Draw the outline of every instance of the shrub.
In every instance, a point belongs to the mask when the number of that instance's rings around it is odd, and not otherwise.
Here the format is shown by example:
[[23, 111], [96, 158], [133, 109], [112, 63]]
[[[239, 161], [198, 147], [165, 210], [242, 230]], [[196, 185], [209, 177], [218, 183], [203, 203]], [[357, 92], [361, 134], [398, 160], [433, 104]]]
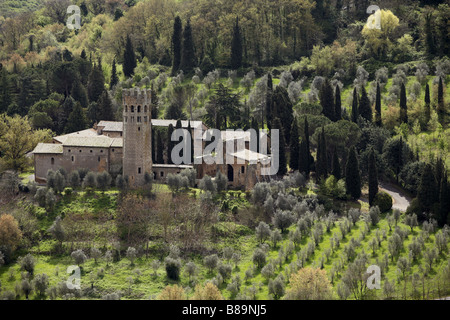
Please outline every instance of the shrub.
[[392, 207], [393, 203], [392, 197], [388, 194], [385, 192], [381, 191], [379, 192], [378, 192], [374, 199], [374, 201], [373, 205], [378, 207], [382, 213], [389, 211]]
[[181, 263], [179, 259], [175, 259], [168, 257], [166, 257], [165, 262], [165, 267], [167, 275], [168, 278], [173, 280], [178, 281], [179, 279], [180, 272], [181, 268]]

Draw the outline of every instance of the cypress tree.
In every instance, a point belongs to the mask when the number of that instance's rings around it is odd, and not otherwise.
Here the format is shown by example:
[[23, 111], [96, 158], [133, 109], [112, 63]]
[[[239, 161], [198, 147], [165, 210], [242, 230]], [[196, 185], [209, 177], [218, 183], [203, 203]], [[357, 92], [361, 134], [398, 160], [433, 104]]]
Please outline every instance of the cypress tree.
[[272, 109], [274, 115], [272, 116], [279, 118], [283, 126], [280, 130], [283, 130], [284, 136], [287, 142], [291, 141], [290, 140], [290, 130], [292, 125], [293, 119], [293, 105], [289, 97], [287, 90], [283, 87], [277, 86], [274, 93], [273, 98], [273, 105]]
[[318, 140], [317, 156], [316, 163], [316, 182], [318, 182], [322, 180], [322, 179], [326, 179], [328, 174], [327, 163], [328, 163], [327, 158], [327, 151], [324, 127], [322, 127], [322, 131], [323, 132], [319, 133]]
[[299, 133], [298, 128], [297, 119], [294, 118], [292, 125], [290, 137], [290, 146], [289, 150], [290, 152], [290, 156], [289, 163], [290, 169], [295, 171], [299, 169], [299, 154], [300, 150], [299, 137]]
[[87, 124], [86, 123], [86, 119], [83, 111], [80, 104], [77, 101], [74, 106], [68, 118], [67, 124], [65, 128], [65, 132], [68, 133], [79, 131], [86, 129]]
[[268, 77], [267, 85], [266, 102], [266, 113], [265, 111], [266, 116], [266, 120], [267, 126], [270, 131], [271, 128], [271, 124], [273, 120], [273, 112], [272, 108], [273, 104], [273, 87], [272, 76], [269, 72]]
[[137, 65], [136, 58], [132, 42], [131, 43], [131, 39], [128, 34], [127, 36], [126, 43], [124, 54], [123, 72], [126, 77], [131, 77], [134, 73], [134, 69], [135, 69]]
[[112, 121], [116, 120], [115, 119], [114, 114], [112, 106], [112, 102], [107, 91], [105, 90], [102, 95], [99, 102], [99, 120]]
[[355, 86], [353, 93], [353, 99], [352, 106], [351, 119], [354, 123], [358, 123], [357, 122], [359, 114], [358, 109], [358, 96], [356, 87]]
[[273, 122], [273, 129], [278, 129], [279, 131], [279, 165], [278, 176], [284, 176], [287, 172], [287, 162], [285, 148], [286, 145], [285, 138], [283, 130], [280, 119], [279, 118], [275, 118]]
[[436, 54], [436, 49], [434, 37], [433, 33], [433, 29], [434, 29], [432, 24], [433, 16], [433, 11], [429, 10], [425, 13], [425, 25], [426, 45], [427, 51], [430, 56], [432, 56]]
[[355, 146], [351, 146], [347, 159], [346, 168], [346, 188], [348, 195], [349, 193], [354, 200], [358, 199], [361, 195], [361, 180], [358, 160]]
[[174, 133], [174, 128], [172, 124], [169, 124], [167, 132], [167, 139], [168, 143], [167, 144], [167, 148], [168, 164], [173, 164], [171, 157], [172, 150], [175, 144], [174, 143], [171, 138], [173, 131]]
[[339, 85], [336, 85], [335, 94], [335, 117], [336, 121], [338, 121], [342, 119], [342, 111], [341, 94]]
[[309, 157], [308, 153], [307, 146], [305, 139], [302, 139], [302, 140], [299, 147], [299, 160], [298, 169], [302, 174], [309, 175], [309, 170], [310, 172], [309, 165]]
[[173, 53], [172, 70], [172, 75], [176, 74], [180, 67], [181, 57], [182, 32], [182, 24], [181, 20], [179, 16], [175, 17], [175, 18], [172, 37], [172, 49]]
[[423, 212], [430, 212], [436, 200], [436, 181], [432, 166], [431, 164], [427, 163], [423, 169], [419, 185], [417, 191], [417, 197], [420, 206]]
[[242, 58], [243, 54], [242, 41], [240, 30], [238, 17], [236, 17], [236, 21], [233, 30], [233, 34], [231, 46], [231, 67], [234, 71], [235, 70], [239, 69], [242, 65]]
[[375, 109], [375, 121], [376, 125], [380, 127], [382, 126], [381, 107], [381, 89], [379, 83], [377, 82], [376, 96]]
[[164, 146], [160, 130], [158, 130], [157, 133], [157, 148], [156, 159], [156, 163], [160, 164], [164, 164]]
[[87, 88], [89, 101], [92, 102], [98, 102], [105, 89], [104, 83], [105, 83], [103, 72], [98, 66], [94, 64], [94, 67], [92, 68], [90, 73], [88, 77], [88, 83]]
[[407, 102], [406, 91], [405, 84], [403, 83], [401, 84], [400, 101], [400, 123], [408, 123], [408, 119]]
[[192, 35], [192, 31], [189, 19], [183, 31], [183, 42], [181, 56], [180, 69], [183, 70], [184, 74], [189, 74], [193, 73], [193, 70], [196, 65], [196, 59], [194, 49], [194, 44]]
[[110, 81], [110, 90], [117, 84], [119, 80], [117, 74], [116, 66], [116, 62], [115, 58], [114, 58], [112, 66], [112, 69]]
[[443, 80], [441, 76], [439, 79], [438, 90], [438, 94], [437, 111], [439, 118], [439, 122], [440, 120], [441, 124], [444, 124], [445, 110], [444, 97], [444, 93]]
[[81, 106], [84, 107], [88, 106], [88, 97], [86, 89], [79, 79], [75, 80], [72, 89], [72, 96], [75, 100], [76, 101], [80, 102]]
[[304, 135], [305, 145], [306, 151], [305, 149], [307, 162], [306, 165], [306, 170], [305, 172], [308, 177], [311, 170], [311, 168], [314, 162], [314, 159], [312, 155], [311, 156], [310, 145], [309, 128], [309, 124], [306, 116], [305, 115], [304, 130]]
[[332, 175], [338, 180], [340, 180], [342, 177], [341, 169], [338, 155], [337, 150], [335, 147], [333, 155], [332, 168]]
[[365, 119], [370, 122], [372, 122], [372, 110], [369, 98], [368, 98], [366, 90], [364, 86], [362, 86], [362, 91], [361, 98], [359, 104], [359, 115]]
[[368, 171], [369, 199], [369, 205], [372, 206], [376, 195], [378, 192], [378, 179], [377, 168], [374, 149], [372, 147], [369, 154], [368, 165]]
[[441, 180], [440, 188], [439, 201], [439, 215], [437, 220], [440, 227], [442, 227], [447, 223], [450, 210], [450, 191], [447, 172], [445, 172]]
[[328, 118], [332, 121], [336, 121], [335, 112], [334, 99], [332, 86], [331, 85], [329, 79], [325, 79], [324, 83], [322, 85], [321, 89], [319, 93], [321, 106], [322, 106], [322, 113]]
[[438, 195], [440, 194], [440, 190], [441, 180], [443, 177], [445, 173], [445, 166], [443, 161], [441, 157], [438, 157], [436, 160], [435, 167], [434, 165], [435, 173], [435, 178], [437, 183], [436, 188], [436, 194]]
[[425, 96], [425, 123], [428, 124], [431, 118], [431, 105], [430, 90], [428, 82], [426, 85]]

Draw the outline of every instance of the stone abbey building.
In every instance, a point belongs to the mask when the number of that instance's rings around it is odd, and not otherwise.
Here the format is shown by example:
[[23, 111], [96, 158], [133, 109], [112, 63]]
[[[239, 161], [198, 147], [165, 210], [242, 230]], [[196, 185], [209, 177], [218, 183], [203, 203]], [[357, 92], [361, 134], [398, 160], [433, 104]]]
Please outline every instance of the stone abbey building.
[[[107, 171], [113, 175], [122, 174], [128, 177], [130, 186], [137, 187], [143, 184], [145, 173], [152, 173], [155, 180], [165, 181], [167, 175], [171, 173], [178, 173], [187, 168], [196, 168], [198, 180], [207, 175], [214, 177], [219, 170], [228, 177], [229, 185], [238, 188], [250, 188], [256, 183], [264, 179], [261, 175], [262, 161], [270, 157], [249, 150], [249, 144], [250, 134], [246, 132], [222, 132], [222, 140], [224, 144], [224, 150], [227, 141], [231, 140], [235, 141], [244, 140], [245, 150], [236, 151], [223, 151], [236, 160], [233, 164], [207, 164], [202, 160], [202, 164], [190, 165], [179, 165], [167, 164], [167, 154], [164, 163], [152, 163], [152, 156], [152, 128], [167, 128], [171, 123], [175, 128], [176, 120], [169, 120], [151, 119], [151, 90], [123, 89], [123, 122], [101, 121], [92, 128], [60, 136], [54, 137], [52, 143], [39, 143], [33, 151], [36, 183], [45, 184], [48, 170], [57, 170], [62, 167], [68, 172], [84, 168], [96, 172]], [[195, 129], [202, 131], [202, 139], [208, 128], [200, 121], [182, 121], [182, 127], [186, 129], [191, 126], [193, 138]], [[202, 140], [202, 151], [206, 143]]]

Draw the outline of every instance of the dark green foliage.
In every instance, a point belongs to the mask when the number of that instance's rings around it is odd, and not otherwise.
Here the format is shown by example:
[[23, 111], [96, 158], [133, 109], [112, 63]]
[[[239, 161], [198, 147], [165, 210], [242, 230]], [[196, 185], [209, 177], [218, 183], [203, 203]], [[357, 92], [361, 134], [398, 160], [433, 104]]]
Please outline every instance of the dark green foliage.
[[357, 123], [358, 118], [359, 114], [358, 107], [358, 96], [356, 87], [355, 86], [353, 93], [353, 98], [351, 114], [351, 120], [356, 123]]
[[349, 151], [347, 159], [346, 170], [346, 187], [347, 193], [351, 195], [354, 200], [358, 199], [361, 195], [361, 180], [360, 176], [359, 165], [356, 150], [354, 146], [352, 146]]
[[378, 192], [374, 198], [373, 202], [373, 206], [378, 206], [382, 214], [383, 213], [388, 211], [392, 208], [393, 202], [392, 197], [388, 194], [385, 192], [382, 191]]
[[328, 165], [327, 148], [325, 134], [324, 127], [322, 127], [322, 131], [319, 135], [318, 140], [317, 157], [316, 162], [316, 181], [318, 182], [327, 178], [328, 174]]
[[331, 121], [335, 121], [337, 120], [335, 114], [335, 105], [333, 89], [329, 80], [330, 79], [325, 79], [320, 90], [319, 97], [320, 95], [320, 101], [322, 108], [323, 115], [330, 119]]
[[116, 59], [113, 60], [111, 75], [110, 82], [109, 86], [110, 90], [119, 82], [119, 79], [117, 75], [116, 64]]
[[137, 65], [136, 58], [133, 46], [131, 39], [129, 35], [127, 35], [125, 49], [124, 53], [123, 72], [126, 78], [127, 77], [131, 77], [134, 73], [134, 69], [135, 69]]
[[437, 221], [441, 227], [445, 225], [447, 223], [450, 210], [450, 187], [449, 185], [447, 172], [446, 171], [442, 178], [440, 184], [439, 205], [439, 213]]
[[426, 85], [425, 96], [425, 103], [424, 110], [425, 108], [424, 116], [424, 120], [426, 125], [428, 124], [431, 118], [431, 105], [430, 90], [428, 82]]
[[274, 130], [275, 129], [279, 129], [279, 169], [277, 174], [280, 176], [284, 176], [287, 172], [287, 162], [285, 148], [286, 143], [285, 142], [285, 138], [280, 119], [279, 118], [275, 118], [272, 126]]
[[379, 83], [377, 82], [376, 98], [375, 105], [375, 121], [376, 125], [380, 127], [382, 126], [381, 105], [381, 91]]
[[267, 87], [265, 111], [266, 118], [266, 122], [269, 129], [270, 131], [273, 118], [273, 82], [271, 73], [268, 73]]
[[273, 116], [279, 118], [283, 126], [279, 128], [282, 129], [286, 140], [288, 143], [290, 140], [290, 130], [292, 125], [293, 119], [293, 106], [288, 94], [287, 90], [281, 86], [277, 86], [273, 95]]
[[388, 167], [396, 177], [398, 183], [399, 175], [402, 169], [408, 162], [412, 160], [412, 152], [406, 142], [405, 142], [402, 137], [399, 138], [392, 138], [386, 141], [383, 147], [383, 156]]
[[78, 102], [77, 102], [73, 108], [73, 109], [68, 118], [66, 127], [65, 128], [65, 132], [68, 133], [79, 131], [86, 129], [87, 125], [85, 116], [83, 110]]
[[369, 193], [369, 204], [370, 206], [374, 205], [374, 201], [375, 197], [378, 192], [378, 175], [376, 162], [375, 153], [373, 149], [371, 149], [369, 154], [368, 173], [369, 179], [368, 177]]
[[292, 125], [290, 139], [290, 156], [289, 163], [290, 169], [295, 171], [299, 169], [299, 154], [300, 150], [299, 137], [299, 133], [298, 128], [297, 119], [294, 118]]
[[314, 163], [314, 159], [312, 155], [311, 156], [310, 146], [309, 125], [307, 117], [305, 115], [304, 128], [304, 142], [305, 140], [304, 151], [305, 152], [304, 159], [304, 170], [306, 171], [302, 171], [300, 172], [305, 172], [306, 176], [308, 176], [310, 172], [311, 168]]
[[85, 87], [82, 83], [81, 81], [75, 81], [72, 88], [72, 96], [74, 100], [80, 103], [82, 107], [87, 107], [88, 105], [88, 96], [87, 91]]
[[368, 98], [366, 90], [364, 86], [362, 86], [362, 91], [361, 98], [359, 102], [359, 115], [365, 119], [370, 122], [372, 122], [372, 110], [369, 98]]
[[114, 113], [112, 107], [112, 102], [108, 92], [105, 89], [102, 94], [100, 100], [98, 104], [98, 120], [113, 121], [115, 120]]
[[242, 39], [239, 24], [239, 20], [237, 16], [236, 18], [236, 22], [233, 28], [233, 35], [231, 45], [231, 67], [234, 71], [235, 70], [239, 69], [242, 65], [243, 48], [242, 47]]
[[104, 85], [105, 81], [104, 77], [103, 72], [98, 65], [94, 65], [89, 75], [87, 88], [89, 100], [91, 102], [98, 102], [103, 93], [105, 89]]
[[439, 122], [440, 120], [441, 124], [444, 124], [446, 111], [445, 109], [444, 96], [444, 90], [443, 81], [442, 77], [439, 77], [438, 90], [438, 98], [436, 111], [437, 111], [439, 118]]
[[193, 69], [197, 66], [196, 58], [194, 48], [194, 43], [192, 35], [192, 31], [190, 23], [190, 20], [188, 20], [183, 32], [183, 41], [181, 54], [180, 69], [183, 70], [184, 74], [188, 74], [188, 75], [193, 73]]
[[434, 171], [431, 164], [427, 164], [424, 168], [421, 177], [420, 183], [418, 189], [417, 196], [419, 203], [420, 207], [424, 210], [428, 212], [432, 209], [434, 203], [438, 200], [437, 198], [438, 194], [436, 193], [437, 189], [437, 183], [435, 177]]
[[210, 127], [222, 130], [229, 128], [237, 128], [239, 125], [239, 109], [241, 105], [239, 94], [235, 94], [227, 87], [221, 84], [220, 83], [211, 97], [206, 107], [206, 115], [204, 116], [205, 124]]
[[336, 147], [334, 150], [332, 164], [332, 170], [331, 174], [338, 180], [339, 180], [342, 178], [342, 174], [339, 158]]
[[337, 85], [335, 91], [335, 105], [334, 103], [335, 110], [334, 114], [335, 116], [335, 120], [338, 121], [342, 119], [342, 108], [341, 97], [341, 93], [339, 85]]
[[173, 55], [172, 70], [172, 75], [176, 74], [180, 67], [181, 57], [182, 32], [182, 24], [181, 20], [179, 16], [176, 16], [175, 18], [172, 37], [172, 51]]
[[408, 123], [408, 114], [407, 101], [405, 84], [403, 83], [401, 84], [400, 99], [400, 123]]

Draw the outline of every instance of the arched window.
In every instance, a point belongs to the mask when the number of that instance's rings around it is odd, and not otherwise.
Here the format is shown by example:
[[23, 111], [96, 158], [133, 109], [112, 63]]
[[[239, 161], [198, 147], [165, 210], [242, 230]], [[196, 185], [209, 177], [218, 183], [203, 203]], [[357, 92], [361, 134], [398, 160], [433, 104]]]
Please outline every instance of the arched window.
[[137, 108], [137, 112], [140, 113], [141, 112], [141, 108], [140, 104]]
[[144, 109], [145, 114], [147, 111], [147, 106], [145, 104]]
[[128, 107], [129, 106], [125, 105], [125, 112], [128, 112]]
[[134, 113], [134, 106], [131, 106], [131, 112]]
[[51, 165], [54, 165], [55, 161], [53, 157], [51, 159]]

